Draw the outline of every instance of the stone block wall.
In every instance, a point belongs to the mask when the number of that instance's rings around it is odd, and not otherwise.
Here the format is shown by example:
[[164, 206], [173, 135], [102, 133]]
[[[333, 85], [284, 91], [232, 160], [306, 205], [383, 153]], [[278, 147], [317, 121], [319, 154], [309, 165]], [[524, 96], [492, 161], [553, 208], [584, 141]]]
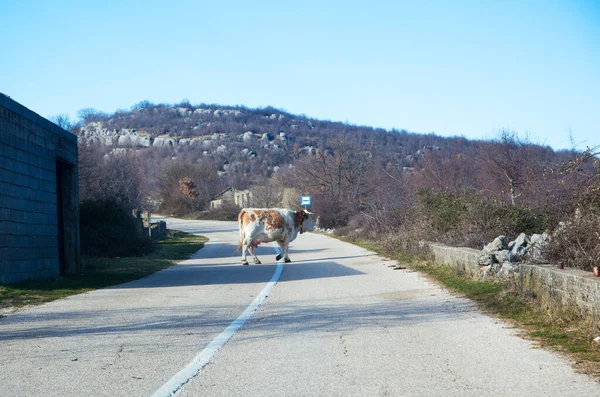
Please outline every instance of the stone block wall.
[[[515, 285], [521, 293], [534, 297], [547, 307], [557, 307], [567, 309], [574, 309], [585, 315], [589, 316], [600, 321], [600, 277], [593, 277], [592, 272], [587, 272], [576, 269], [557, 269], [556, 265], [546, 264], [528, 264], [520, 263], [516, 275], [512, 280], [516, 281]], [[485, 251], [461, 247], [453, 247], [435, 243], [429, 243], [429, 247], [436, 263], [452, 267], [465, 272], [475, 279], [480, 279], [482, 274], [477, 260]]]
[[82, 272], [79, 257], [78, 191], [77, 186], [77, 141], [76, 137], [4, 95], [0, 93], [0, 285], [31, 279], [38, 279]]
[[434, 257], [436, 263], [443, 264], [455, 268], [456, 270], [463, 271], [471, 276], [471, 277], [478, 278], [480, 274], [480, 267], [478, 263], [478, 258], [482, 255], [482, 251], [464, 247], [454, 247], [436, 243], [429, 243], [429, 248]]
[[576, 308], [580, 312], [589, 315], [596, 319], [600, 319], [600, 279], [593, 276], [592, 272], [588, 272], [576, 269], [557, 269], [555, 265], [537, 265], [521, 264], [518, 281], [518, 285], [522, 292], [527, 293], [539, 300], [547, 307], [555, 306]]

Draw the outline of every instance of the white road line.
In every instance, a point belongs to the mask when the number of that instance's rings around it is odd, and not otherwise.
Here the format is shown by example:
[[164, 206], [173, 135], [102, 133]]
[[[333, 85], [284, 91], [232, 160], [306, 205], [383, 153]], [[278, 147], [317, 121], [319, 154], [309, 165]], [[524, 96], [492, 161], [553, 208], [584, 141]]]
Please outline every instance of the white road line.
[[[223, 332], [216, 337], [187, 365], [151, 396], [154, 397], [162, 397], [173, 396], [180, 388], [194, 377], [198, 375], [204, 366], [206, 366], [215, 353], [233, 336], [254, 313], [257, 309], [267, 297], [279, 279], [283, 270], [284, 258], [281, 258], [277, 263], [277, 267], [270, 281], [253, 301], [238, 318], [231, 323]], [[280, 254], [279, 246], [274, 241], [273, 246], [278, 255]]]

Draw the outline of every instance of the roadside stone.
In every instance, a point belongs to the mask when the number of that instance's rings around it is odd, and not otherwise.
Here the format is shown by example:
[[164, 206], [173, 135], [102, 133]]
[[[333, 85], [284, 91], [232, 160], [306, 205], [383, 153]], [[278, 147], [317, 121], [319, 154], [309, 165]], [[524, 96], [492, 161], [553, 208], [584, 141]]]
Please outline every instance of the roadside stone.
[[497, 251], [493, 253], [492, 253], [495, 257], [496, 262], [502, 263], [506, 262], [510, 262], [514, 261], [515, 257], [513, 253], [511, 251], [507, 250], [500, 250], [502, 251]]
[[491, 272], [491, 265], [487, 266], [484, 266], [480, 268], [481, 274], [481, 279], [485, 280], [485, 279], [489, 278], [494, 276], [493, 275]]
[[524, 247], [530, 244], [530, 239], [525, 233], [521, 233], [517, 238], [515, 241], [515, 246], [522, 246]]
[[520, 246], [515, 244], [515, 246], [511, 252], [514, 256], [514, 260], [520, 261], [521, 260], [526, 256], [528, 251], [526, 247], [524, 246]]
[[502, 264], [500, 263], [496, 263], [492, 264], [490, 269], [491, 273], [492, 274], [496, 274], [501, 270], [502, 266]]
[[535, 234], [531, 236], [531, 242], [530, 240], [531, 245], [528, 253], [531, 260], [536, 261], [543, 261], [543, 252], [545, 248], [548, 244], [551, 236], [547, 233], [542, 234]]
[[520, 265], [519, 263], [504, 262], [501, 266], [500, 270], [497, 273], [497, 277], [502, 278], [514, 277], [516, 273], [520, 272], [519, 271]]
[[488, 266], [493, 264], [495, 260], [494, 256], [490, 253], [486, 253], [488, 254], [484, 254], [478, 257], [478, 264], [481, 266]]
[[506, 236], [502, 235], [496, 238], [490, 243], [483, 248], [484, 253], [491, 253], [497, 251], [502, 250], [506, 248]]

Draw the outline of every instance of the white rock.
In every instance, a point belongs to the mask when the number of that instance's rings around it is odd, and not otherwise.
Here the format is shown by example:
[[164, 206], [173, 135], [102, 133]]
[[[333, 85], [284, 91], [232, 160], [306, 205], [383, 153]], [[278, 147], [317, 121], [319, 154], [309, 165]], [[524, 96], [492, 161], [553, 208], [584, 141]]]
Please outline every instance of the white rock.
[[117, 142], [117, 146], [131, 146], [131, 140], [130, 135], [120, 135], [118, 138]]
[[499, 278], [503, 278], [512, 277], [519, 272], [520, 264], [518, 263], [514, 263], [507, 262], [503, 263], [500, 270], [498, 271], [497, 275]]
[[221, 145], [217, 147], [216, 152], [218, 154], [219, 154], [223, 155], [227, 153], [227, 147], [225, 145]]
[[178, 107], [176, 110], [179, 115], [183, 117], [187, 116], [189, 112], [190, 114], [191, 112], [191, 110], [187, 108], [182, 107]]
[[172, 138], [158, 137], [154, 139], [153, 144], [154, 147], [172, 147], [175, 145], [175, 141]]
[[501, 250], [493, 253], [497, 262], [501, 263], [508, 262], [512, 262], [515, 258], [514, 254], [511, 251], [507, 250]]
[[506, 237], [502, 235], [496, 238], [490, 243], [483, 248], [484, 253], [491, 253], [497, 251], [503, 250], [506, 246]]
[[248, 131], [243, 134], [243, 141], [247, 142], [253, 140], [255, 138], [253, 133], [250, 131]]
[[521, 233], [517, 238], [515, 241], [515, 245], [520, 246], [526, 246], [530, 243], [530, 239], [529, 238], [525, 233]]

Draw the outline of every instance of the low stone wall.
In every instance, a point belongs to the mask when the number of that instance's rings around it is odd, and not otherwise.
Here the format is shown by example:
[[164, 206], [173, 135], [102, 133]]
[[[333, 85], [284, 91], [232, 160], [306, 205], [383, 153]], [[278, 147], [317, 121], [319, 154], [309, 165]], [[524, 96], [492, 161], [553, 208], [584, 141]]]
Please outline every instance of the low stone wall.
[[[567, 308], [575, 308], [584, 315], [589, 315], [596, 319], [600, 319], [600, 278], [595, 278], [591, 272], [587, 272], [576, 269], [558, 269], [553, 265], [537, 265], [521, 263], [514, 279], [517, 287], [522, 293], [536, 297], [543, 305]], [[478, 259], [485, 251], [462, 247], [452, 247], [437, 243], [428, 243], [436, 263], [443, 264], [464, 272], [477, 279], [481, 278], [481, 268], [478, 263]]]
[[576, 269], [558, 269], [553, 265], [537, 265], [521, 264], [518, 277], [518, 285], [523, 293], [530, 293], [547, 306], [575, 307], [582, 313], [590, 315], [596, 319], [600, 319], [600, 279], [593, 276], [592, 272], [588, 272]]
[[436, 263], [443, 264], [464, 272], [475, 278], [480, 278], [480, 267], [478, 263], [478, 258], [482, 255], [482, 251], [465, 247], [454, 247], [436, 243], [429, 243], [429, 247], [435, 259]]

